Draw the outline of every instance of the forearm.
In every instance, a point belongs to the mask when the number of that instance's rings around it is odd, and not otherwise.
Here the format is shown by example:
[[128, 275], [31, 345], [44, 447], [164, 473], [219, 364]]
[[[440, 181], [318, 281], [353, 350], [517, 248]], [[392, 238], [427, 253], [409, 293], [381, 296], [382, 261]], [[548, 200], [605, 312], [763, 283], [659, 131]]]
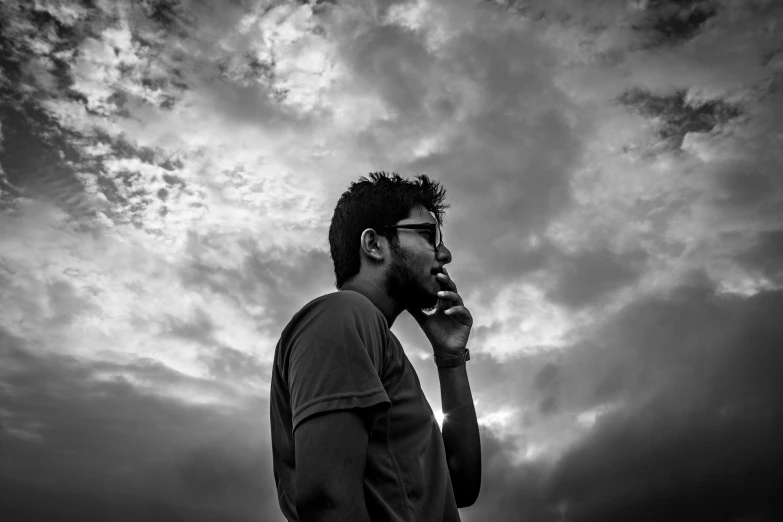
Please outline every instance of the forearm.
[[459, 507], [465, 507], [473, 504], [478, 496], [481, 480], [481, 457], [479, 431], [474, 404], [467, 373], [466, 364], [454, 367], [439, 367], [438, 372], [440, 383], [442, 410], [444, 415], [442, 430], [448, 465], [456, 500]]

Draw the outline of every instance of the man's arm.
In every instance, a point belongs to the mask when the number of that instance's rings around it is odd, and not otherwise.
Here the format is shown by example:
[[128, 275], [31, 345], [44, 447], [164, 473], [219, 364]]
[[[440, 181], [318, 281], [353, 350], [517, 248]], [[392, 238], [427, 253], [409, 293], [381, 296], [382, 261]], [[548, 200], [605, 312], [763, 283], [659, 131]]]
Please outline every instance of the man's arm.
[[467, 373], [466, 364], [454, 367], [439, 367], [438, 372], [440, 384], [442, 409], [444, 415], [442, 429], [448, 467], [452, 483], [457, 506], [461, 508], [473, 505], [479, 494], [481, 482], [481, 457], [479, 432], [476, 414]]
[[[438, 367], [442, 408], [444, 416], [442, 431], [448, 466], [457, 506], [466, 507], [474, 504], [479, 494], [481, 481], [481, 455], [478, 425], [467, 373], [466, 366], [462, 365], [454, 367]], [[438, 304], [436, 313], [426, 314], [415, 308], [407, 309], [420, 326], [431, 343], [435, 357], [451, 358], [461, 356], [465, 351], [473, 321], [470, 311], [466, 308], [454, 282], [444, 268], [437, 276], [443, 289], [438, 294]]]
[[365, 502], [363, 484], [369, 435], [363, 420], [355, 411], [346, 410], [331, 412], [311, 417], [301, 423], [294, 432], [296, 463], [296, 497], [295, 502], [298, 515], [303, 522], [370, 522]]

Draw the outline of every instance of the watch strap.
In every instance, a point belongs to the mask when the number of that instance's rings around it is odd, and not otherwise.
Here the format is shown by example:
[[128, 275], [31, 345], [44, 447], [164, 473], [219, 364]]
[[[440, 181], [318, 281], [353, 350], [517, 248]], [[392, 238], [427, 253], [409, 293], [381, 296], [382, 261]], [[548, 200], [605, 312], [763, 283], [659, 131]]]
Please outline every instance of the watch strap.
[[461, 356], [453, 357], [442, 357], [434, 356], [434, 361], [437, 367], [454, 367], [459, 366], [470, 360], [470, 354], [468, 349], [465, 349], [465, 352]]

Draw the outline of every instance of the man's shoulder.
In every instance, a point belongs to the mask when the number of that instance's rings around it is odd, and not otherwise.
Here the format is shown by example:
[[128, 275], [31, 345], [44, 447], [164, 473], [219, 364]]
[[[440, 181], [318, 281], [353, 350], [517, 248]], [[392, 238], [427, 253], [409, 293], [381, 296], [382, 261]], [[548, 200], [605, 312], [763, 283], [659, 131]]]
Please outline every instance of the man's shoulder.
[[367, 313], [379, 312], [368, 298], [357, 292], [346, 290], [333, 292], [317, 297], [305, 305], [299, 312], [304, 312], [314, 309], [326, 309], [338, 311], [350, 311], [354, 310]]
[[288, 329], [297, 325], [312, 324], [312, 322], [326, 322], [332, 324], [338, 322], [359, 320], [365, 322], [376, 322], [385, 326], [385, 319], [382, 314], [368, 298], [358, 292], [347, 290], [333, 292], [317, 297], [305, 305], [294, 315], [287, 328]]

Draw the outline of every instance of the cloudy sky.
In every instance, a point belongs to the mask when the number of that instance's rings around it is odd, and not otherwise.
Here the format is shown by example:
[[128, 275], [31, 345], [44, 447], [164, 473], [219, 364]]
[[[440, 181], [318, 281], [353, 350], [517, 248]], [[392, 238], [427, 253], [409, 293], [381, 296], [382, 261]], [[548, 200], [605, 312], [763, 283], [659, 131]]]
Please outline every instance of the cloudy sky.
[[[350, 182], [375, 170], [428, 174], [445, 185], [450, 203], [443, 237], [455, 256], [450, 270], [475, 318], [469, 370], [482, 431], [485, 476], [479, 501], [462, 512], [463, 520], [768, 522], [783, 517], [783, 351], [783, 3], [776, 0], [431, 0], [408, 1], [114, 0], [0, 0], [0, 508], [17, 520], [282, 521], [273, 487], [268, 422], [269, 369], [277, 337], [293, 313], [307, 301], [334, 289], [326, 232], [335, 203]], [[437, 378], [425, 337], [406, 315], [395, 326], [435, 410], [439, 405]]]

